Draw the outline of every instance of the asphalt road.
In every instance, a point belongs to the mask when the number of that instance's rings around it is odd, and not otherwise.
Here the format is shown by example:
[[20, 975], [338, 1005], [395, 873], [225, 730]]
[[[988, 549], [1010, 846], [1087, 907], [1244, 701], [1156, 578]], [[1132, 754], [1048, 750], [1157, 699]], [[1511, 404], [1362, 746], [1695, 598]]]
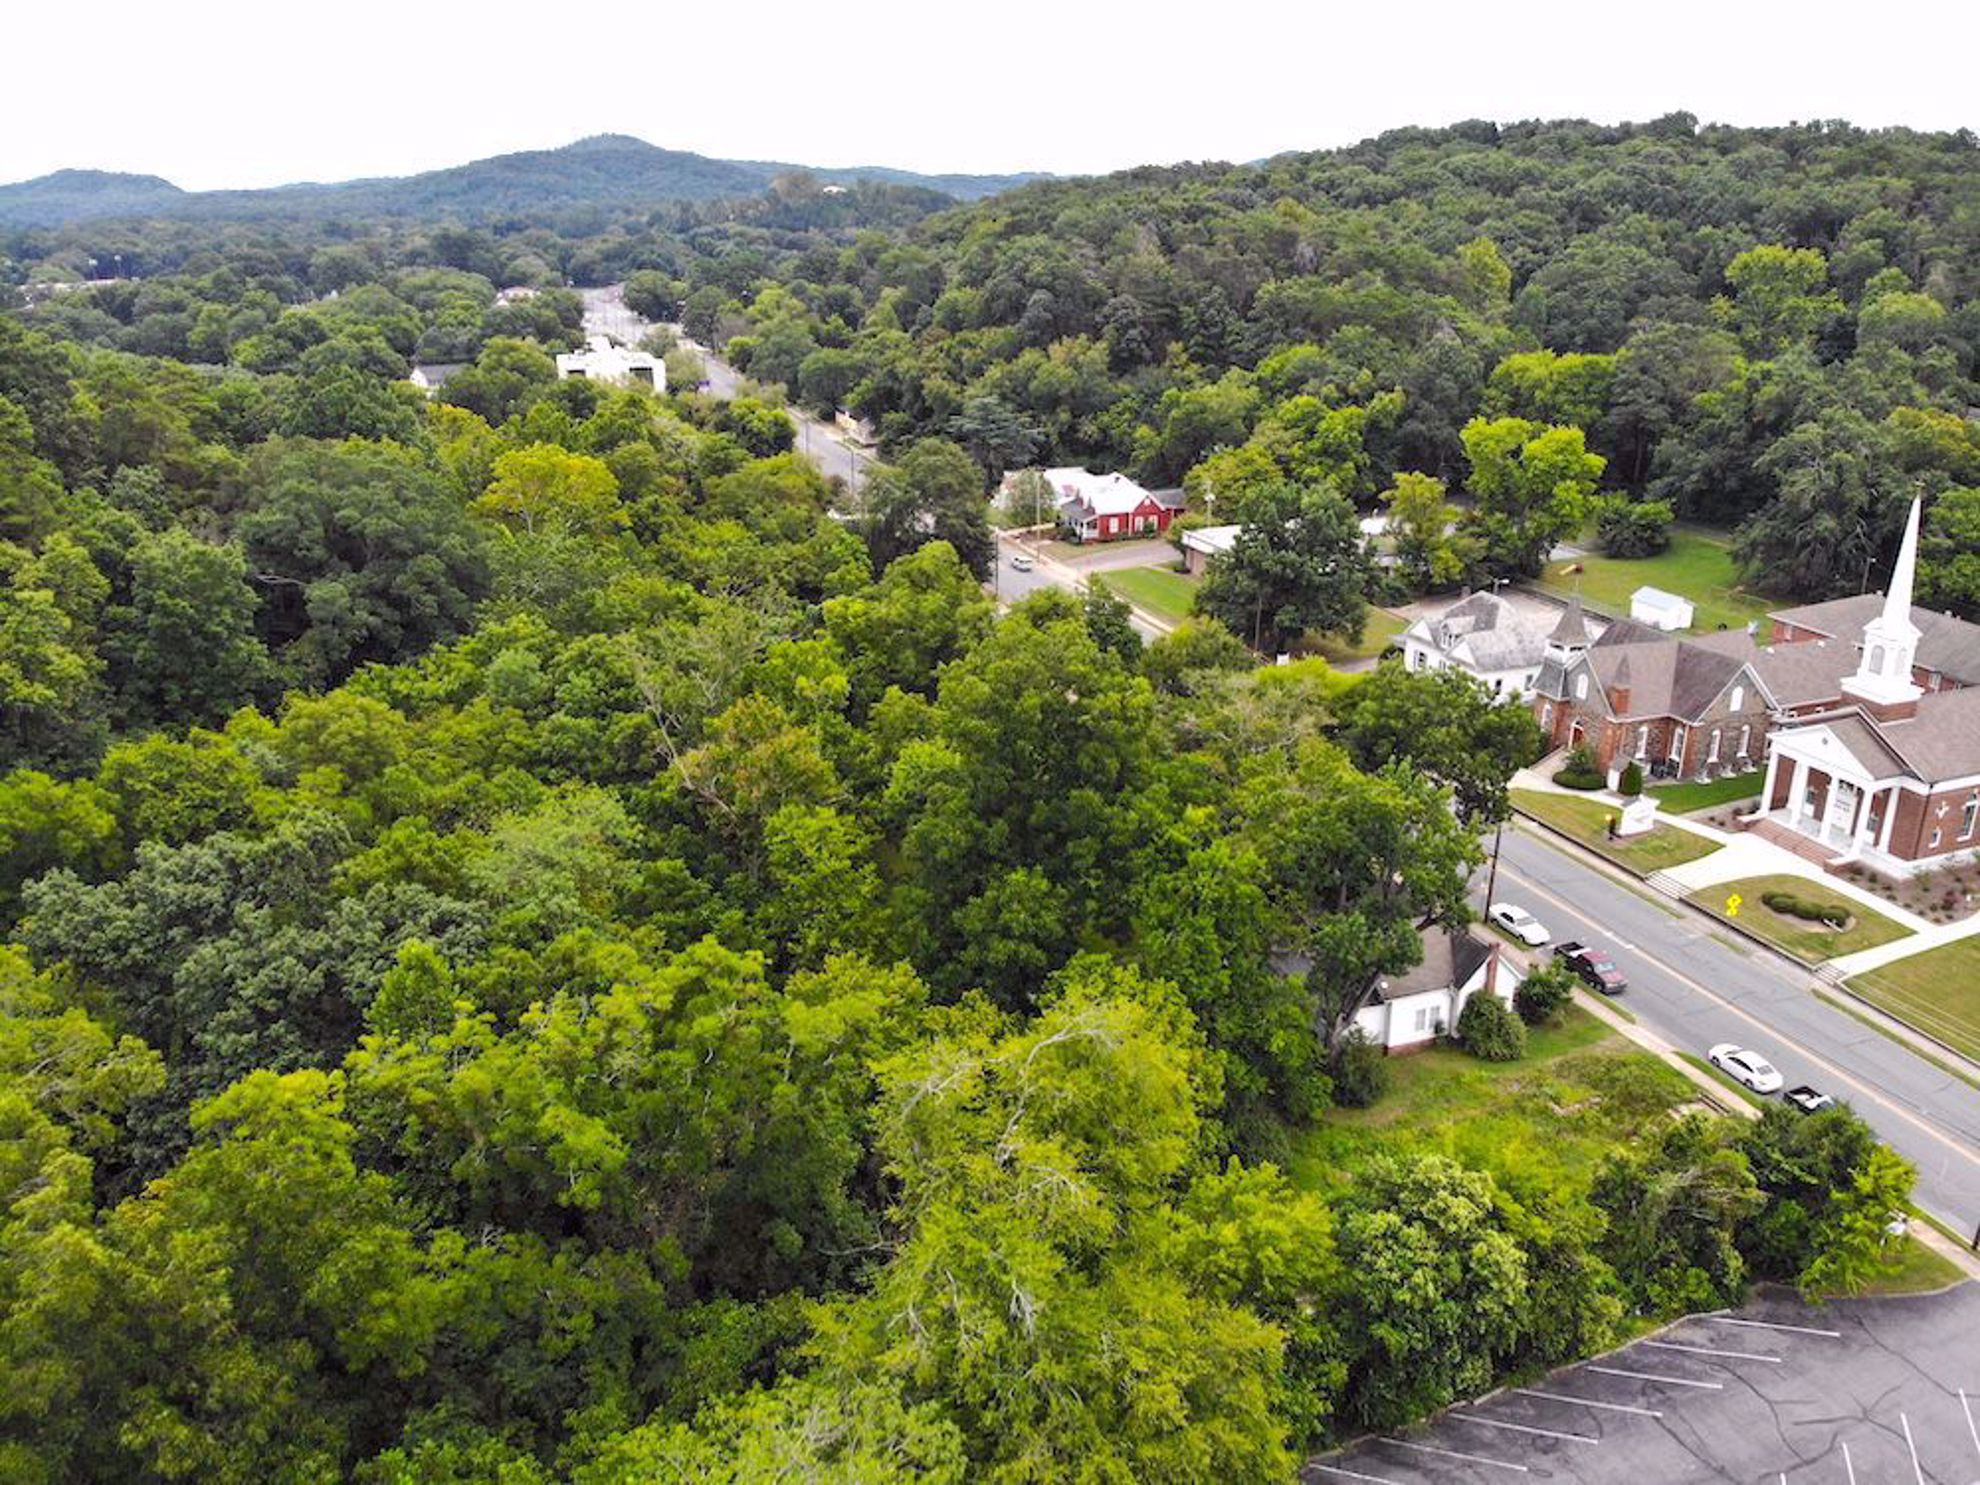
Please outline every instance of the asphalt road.
[[[836, 428], [792, 406], [786, 408], [797, 429], [797, 449], [827, 476], [841, 478], [848, 490], [856, 490], [873, 456], [846, 443]], [[630, 345], [637, 345], [649, 332], [661, 326], [632, 312], [623, 302], [620, 285], [580, 291], [585, 307], [584, 326], [587, 334], [604, 334]], [[704, 363], [708, 392], [721, 399], [735, 397], [742, 379], [740, 373], [709, 349], [688, 338], [679, 325], [669, 325], [684, 347], [698, 355]]]
[[1918, 1166], [1917, 1204], [1957, 1232], [1970, 1236], [1980, 1222], [1980, 1092], [1815, 995], [1813, 978], [1681, 905], [1619, 882], [1524, 826], [1505, 831], [1495, 896], [1525, 906], [1560, 939], [1577, 938], [1608, 947], [1630, 983], [1618, 1003], [1673, 1045], [1702, 1057], [1716, 1043], [1731, 1042], [1757, 1050], [1781, 1071], [1790, 1086], [1806, 1082], [1849, 1103], [1888, 1143]]
[[1762, 1482], [1766, 1485], [1969, 1485], [1980, 1477], [1980, 1287], [1970, 1282], [1941, 1295], [1840, 1302], [1818, 1309], [1772, 1291], [1733, 1313], [1691, 1317], [1619, 1350], [1448, 1410], [1420, 1427], [1362, 1441], [1345, 1452], [1309, 1461], [1301, 1477], [1309, 1485], [1352, 1485], [1355, 1481], [1477, 1485], [1513, 1478], [1584, 1485], [1688, 1485], [1692, 1482]]

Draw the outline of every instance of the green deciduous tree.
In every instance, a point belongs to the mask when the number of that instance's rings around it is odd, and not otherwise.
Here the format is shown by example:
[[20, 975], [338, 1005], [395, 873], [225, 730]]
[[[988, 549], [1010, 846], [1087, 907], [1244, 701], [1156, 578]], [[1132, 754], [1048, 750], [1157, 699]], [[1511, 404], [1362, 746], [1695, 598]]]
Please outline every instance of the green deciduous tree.
[[1198, 594], [1199, 607], [1262, 650], [1283, 650], [1309, 631], [1335, 634], [1358, 641], [1366, 618], [1366, 563], [1353, 507], [1333, 489], [1280, 484], [1253, 495], [1247, 520], [1232, 547], [1214, 565]]

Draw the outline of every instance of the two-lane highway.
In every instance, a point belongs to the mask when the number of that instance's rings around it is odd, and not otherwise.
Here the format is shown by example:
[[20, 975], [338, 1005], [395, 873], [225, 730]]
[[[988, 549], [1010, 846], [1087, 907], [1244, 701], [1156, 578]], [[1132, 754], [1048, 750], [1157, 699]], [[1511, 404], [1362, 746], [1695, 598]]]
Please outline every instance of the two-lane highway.
[[1730, 1041], [1762, 1052], [1792, 1084], [1807, 1082], [1848, 1102], [1891, 1145], [1918, 1166], [1917, 1203], [1959, 1233], [1970, 1235], [1980, 1221], [1980, 1091], [1816, 996], [1812, 976], [1741, 940], [1699, 913], [1616, 880], [1523, 823], [1505, 833], [1495, 896], [1531, 910], [1559, 939], [1577, 937], [1609, 948], [1630, 983], [1620, 1002], [1643, 1024], [1677, 1047], [1702, 1057], [1713, 1044]]

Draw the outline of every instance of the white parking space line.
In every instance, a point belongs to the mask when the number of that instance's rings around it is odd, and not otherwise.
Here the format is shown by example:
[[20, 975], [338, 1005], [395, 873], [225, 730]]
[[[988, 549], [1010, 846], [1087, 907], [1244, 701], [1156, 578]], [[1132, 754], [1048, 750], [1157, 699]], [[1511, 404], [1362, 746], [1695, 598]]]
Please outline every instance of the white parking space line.
[[1901, 1411], [1900, 1418], [1914, 1471], [1917, 1485], [1926, 1485], [1919, 1461], [1916, 1446], [1909, 1425], [1907, 1416]]
[[1705, 1315], [1694, 1318], [1708, 1319], [1716, 1323], [1729, 1325], [1771, 1329], [1830, 1338], [1841, 1338], [1842, 1333], [1838, 1331], [1774, 1322], [1769, 1322], [1715, 1315]]
[[1486, 1418], [1471, 1412], [1453, 1411], [1445, 1415], [1448, 1420], [1465, 1421], [1492, 1427], [1563, 1440], [1599, 1445], [1601, 1441], [1598, 1437], [1554, 1430]]
[[1723, 1384], [1664, 1375], [1650, 1374], [1590, 1364], [1586, 1370], [1607, 1375], [1620, 1376], [1645, 1381], [1713, 1390], [1723, 1390]]
[[1513, 1388], [1514, 1393], [1601, 1410], [1613, 1411], [1660, 1419], [1664, 1415], [1658, 1410], [1628, 1405], [1618, 1404], [1534, 1390], [1527, 1388]]
[[1845, 1442], [1841, 1445], [1847, 1474], [1848, 1485], [1857, 1485], [1848, 1444]]
[[1377, 1485], [1402, 1485], [1402, 1482], [1395, 1482], [1386, 1477], [1365, 1474], [1331, 1465], [1315, 1462], [1312, 1467], [1323, 1472], [1356, 1480], [1373, 1482]]
[[1958, 1389], [1962, 1408], [1969, 1430], [1969, 1434], [1975, 1447], [1976, 1455], [1980, 1455], [1980, 1428], [1976, 1428], [1974, 1416], [1965, 1389]]
[[1524, 1473], [1531, 1473], [1528, 1466], [1487, 1457], [1420, 1444], [1399, 1438], [1382, 1437], [1379, 1442], [1426, 1453]]
[[1675, 1343], [1646, 1340], [1638, 1343], [1645, 1347], [1708, 1356], [1757, 1361], [1779, 1364], [1783, 1359], [1778, 1356], [1693, 1346]]

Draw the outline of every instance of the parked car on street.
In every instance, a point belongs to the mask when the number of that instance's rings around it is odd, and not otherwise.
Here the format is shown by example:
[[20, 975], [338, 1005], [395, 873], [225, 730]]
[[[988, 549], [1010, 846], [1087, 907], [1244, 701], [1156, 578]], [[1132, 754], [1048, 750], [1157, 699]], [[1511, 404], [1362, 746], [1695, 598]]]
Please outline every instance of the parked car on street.
[[1784, 1102], [1801, 1112], [1811, 1114], [1836, 1106], [1836, 1099], [1805, 1084], [1786, 1090], [1782, 1095]]
[[1540, 947], [1546, 945], [1551, 937], [1549, 930], [1523, 908], [1514, 903], [1493, 903], [1488, 910], [1487, 917], [1490, 922], [1529, 947]]
[[1758, 1053], [1730, 1044], [1717, 1044], [1708, 1051], [1708, 1062], [1756, 1093], [1769, 1094], [1780, 1091], [1785, 1083], [1782, 1075]]
[[1607, 952], [1577, 941], [1564, 941], [1554, 946], [1553, 955], [1556, 960], [1595, 990], [1606, 995], [1617, 995], [1627, 988], [1627, 981]]

